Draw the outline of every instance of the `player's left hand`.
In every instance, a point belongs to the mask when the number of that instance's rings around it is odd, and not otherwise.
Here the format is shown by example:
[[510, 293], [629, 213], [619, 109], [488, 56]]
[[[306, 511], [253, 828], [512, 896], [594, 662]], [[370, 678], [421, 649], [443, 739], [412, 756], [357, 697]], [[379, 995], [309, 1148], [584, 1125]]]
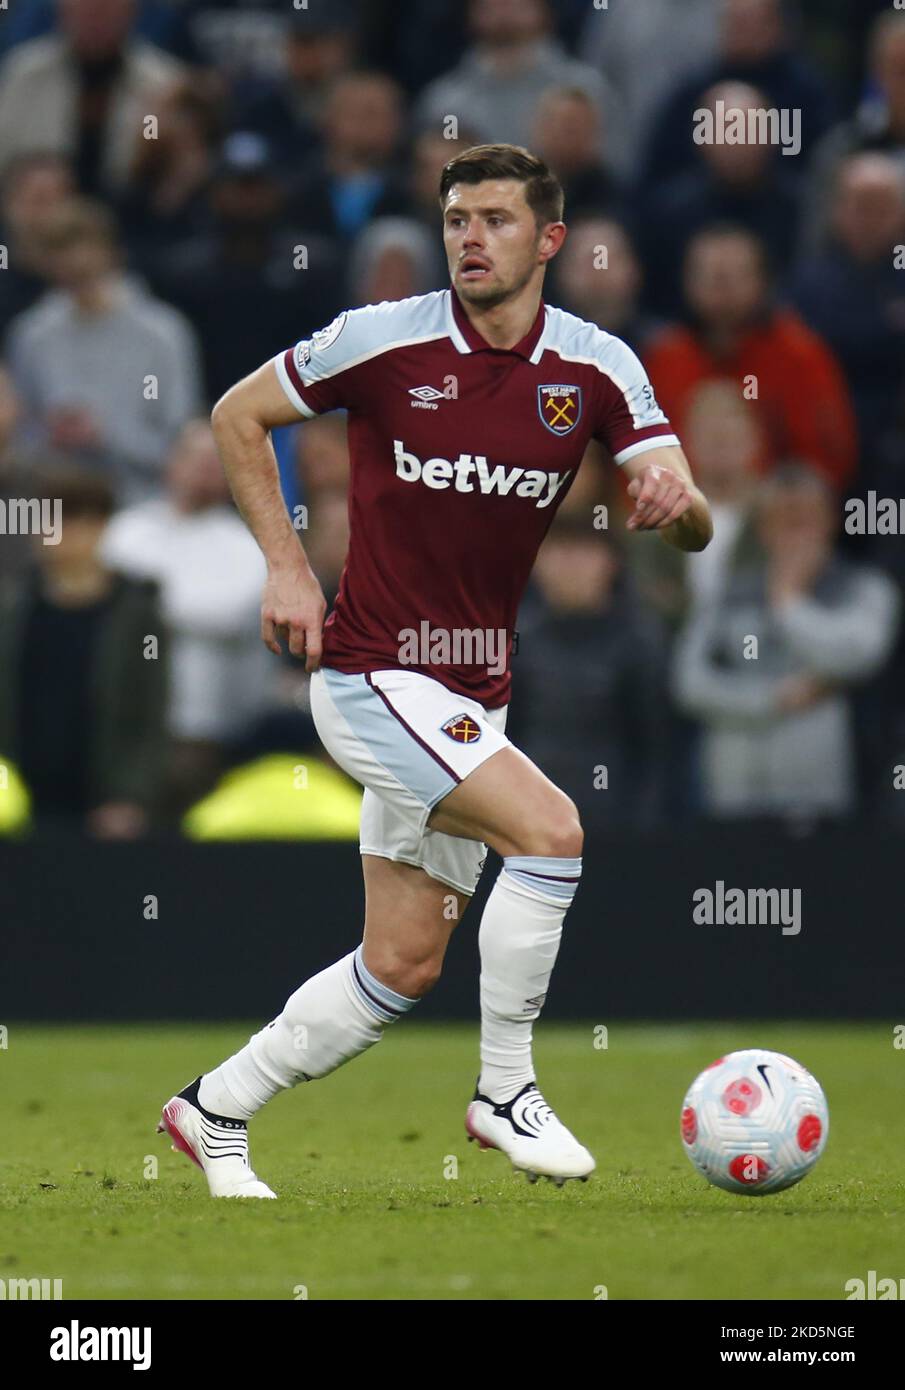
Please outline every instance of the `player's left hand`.
[[679, 475], [664, 467], [656, 464], [649, 464], [628, 486], [628, 494], [635, 500], [636, 506], [627, 523], [627, 529], [637, 531], [663, 529], [673, 524], [688, 510], [692, 503], [692, 485]]

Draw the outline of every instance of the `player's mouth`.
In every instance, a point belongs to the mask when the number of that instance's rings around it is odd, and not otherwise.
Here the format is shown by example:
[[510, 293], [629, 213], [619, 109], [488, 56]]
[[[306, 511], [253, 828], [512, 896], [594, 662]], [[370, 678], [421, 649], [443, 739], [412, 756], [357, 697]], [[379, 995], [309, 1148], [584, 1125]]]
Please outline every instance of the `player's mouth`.
[[478, 256], [469, 256], [464, 258], [460, 266], [459, 274], [461, 279], [469, 281], [481, 279], [490, 274], [491, 270], [490, 264]]

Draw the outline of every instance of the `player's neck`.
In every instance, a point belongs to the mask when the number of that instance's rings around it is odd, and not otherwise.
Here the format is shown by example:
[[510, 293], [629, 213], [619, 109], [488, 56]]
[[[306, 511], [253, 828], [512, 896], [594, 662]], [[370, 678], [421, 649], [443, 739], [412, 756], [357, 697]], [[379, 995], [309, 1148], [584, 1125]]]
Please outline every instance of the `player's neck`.
[[511, 349], [527, 335], [536, 320], [541, 299], [541, 287], [536, 287], [510, 300], [487, 307], [472, 304], [459, 297], [459, 302], [473, 328], [493, 347], [504, 350]]

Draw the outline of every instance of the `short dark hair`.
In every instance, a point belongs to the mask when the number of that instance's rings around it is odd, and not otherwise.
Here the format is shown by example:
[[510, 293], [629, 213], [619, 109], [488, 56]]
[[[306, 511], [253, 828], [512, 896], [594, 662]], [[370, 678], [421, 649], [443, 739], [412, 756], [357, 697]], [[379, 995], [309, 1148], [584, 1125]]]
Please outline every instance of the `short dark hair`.
[[444, 167], [440, 175], [439, 200], [442, 208], [450, 188], [456, 183], [475, 184], [492, 179], [512, 179], [525, 184], [525, 201], [534, 213], [538, 229], [550, 222], [562, 221], [564, 206], [564, 194], [560, 182], [543, 161], [523, 147], [511, 144], [484, 144], [474, 146], [452, 159]]
[[837, 499], [838, 494], [832, 482], [819, 469], [817, 465], [800, 458], [784, 458], [760, 481], [758, 495], [760, 499], [770, 498], [776, 495], [804, 490], [820, 493], [826, 501], [834, 503]]
[[111, 517], [115, 507], [115, 495], [109, 479], [103, 474], [75, 465], [54, 461], [38, 471], [36, 479], [38, 495], [46, 499], [59, 499], [64, 521], [69, 517], [93, 517], [104, 519]]
[[739, 239], [747, 242], [758, 258], [761, 270], [767, 280], [775, 279], [775, 268], [769, 248], [762, 237], [750, 227], [742, 223], [729, 220], [715, 220], [700, 227], [690, 238], [685, 249], [685, 264], [689, 260], [692, 252], [702, 243], [707, 241]]

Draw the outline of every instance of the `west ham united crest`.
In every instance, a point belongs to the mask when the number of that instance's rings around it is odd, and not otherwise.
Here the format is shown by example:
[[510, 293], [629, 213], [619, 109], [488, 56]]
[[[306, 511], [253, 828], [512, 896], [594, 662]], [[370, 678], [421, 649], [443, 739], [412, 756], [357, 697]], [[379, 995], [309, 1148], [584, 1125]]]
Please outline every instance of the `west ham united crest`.
[[479, 740], [481, 736], [481, 729], [477, 721], [465, 714], [461, 714], [448, 720], [441, 728], [446, 735], [455, 741], [468, 744]]
[[311, 341], [319, 351], [325, 351], [336, 342], [346, 323], [348, 316], [348, 311], [343, 311], [328, 325], [324, 328], [315, 332], [311, 336]]
[[538, 409], [541, 419], [547, 428], [557, 435], [567, 435], [577, 424], [581, 416], [581, 388], [576, 385], [551, 384], [538, 386]]

